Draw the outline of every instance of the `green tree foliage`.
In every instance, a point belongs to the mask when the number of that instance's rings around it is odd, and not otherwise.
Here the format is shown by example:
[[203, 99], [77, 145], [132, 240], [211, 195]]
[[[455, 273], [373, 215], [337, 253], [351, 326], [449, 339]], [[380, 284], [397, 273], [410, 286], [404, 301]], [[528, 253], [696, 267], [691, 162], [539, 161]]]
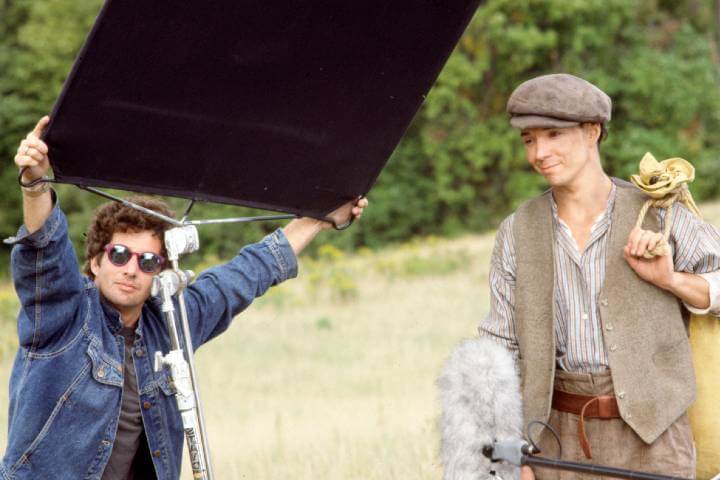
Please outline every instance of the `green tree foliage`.
[[[700, 172], [692, 190], [700, 200], [720, 194], [720, 137], [720, 79], [718, 75], [718, 16], [712, 0], [489, 0], [480, 7], [406, 135], [371, 192], [371, 206], [360, 225], [340, 235], [328, 235], [325, 239], [341, 247], [376, 246], [421, 234], [447, 234], [489, 228], [521, 202], [544, 188], [543, 180], [526, 166], [523, 148], [504, 111], [506, 99], [517, 84], [533, 76], [557, 71], [577, 74], [597, 84], [613, 98], [614, 106], [609, 138], [600, 148], [607, 172], [627, 179], [646, 150], [661, 158], [681, 156], [692, 161]], [[15, 184], [16, 171], [11, 161], [19, 140], [52, 105], [100, 6], [101, 0], [0, 0], [0, 158], [7, 159], [0, 164], [0, 236], [11, 235], [20, 222], [20, 195]], [[256, 238], [278, 225], [211, 226], [201, 229], [204, 254], [227, 258], [243, 243]], [[73, 239], [80, 243], [90, 210], [101, 201], [72, 187], [60, 187], [60, 197], [71, 222]], [[195, 210], [198, 217], [244, 216], [248, 211], [229, 206], [199, 205]], [[172, 202], [182, 212], [182, 202]]]
[[[64, 1], [0, 0], [0, 159], [0, 185], [0, 235], [4, 238], [12, 234], [22, 222], [21, 197], [16, 178], [17, 172], [12, 160], [16, 152], [18, 143], [34, 125], [40, 117], [50, 111], [79, 49], [93, 22], [102, 2], [98, 0]], [[61, 188], [63, 203], [71, 219], [80, 217], [84, 220], [72, 223], [74, 237], [79, 243], [87, 210], [99, 203], [73, 188]], [[7, 265], [8, 248], [3, 248], [0, 260]]]
[[517, 132], [509, 127], [504, 105], [511, 92], [521, 81], [543, 73], [568, 72], [587, 78], [609, 93], [615, 104], [609, 139], [602, 146], [603, 161], [609, 173], [628, 179], [646, 150], [661, 158], [680, 155], [694, 162], [700, 171], [693, 190], [700, 199], [718, 195], [720, 173], [717, 168], [720, 146], [717, 135], [720, 106], [716, 35], [712, 2], [665, 2], [614, 0], [489, 0], [479, 9], [410, 129], [372, 193], [373, 205], [363, 223], [364, 242], [372, 244], [416, 234], [445, 233], [488, 228], [524, 200], [545, 188], [544, 180], [528, 168]]
[[693, 189], [701, 199], [718, 193], [719, 174], [717, 168], [720, 145], [717, 136], [720, 94], [714, 26], [706, 20], [713, 17], [712, 2], [667, 2], [614, 0], [576, 1], [491, 0], [481, 7], [444, 70], [415, 123], [423, 156], [430, 166], [437, 190], [436, 208], [442, 210], [444, 227], [483, 228], [511, 210], [522, 200], [544, 188], [541, 179], [527, 168], [517, 133], [509, 129], [504, 103], [519, 82], [542, 73], [567, 72], [581, 76], [600, 86], [615, 100], [609, 138], [600, 150], [608, 172], [627, 179], [646, 150], [661, 158], [680, 155], [696, 163], [701, 175]]

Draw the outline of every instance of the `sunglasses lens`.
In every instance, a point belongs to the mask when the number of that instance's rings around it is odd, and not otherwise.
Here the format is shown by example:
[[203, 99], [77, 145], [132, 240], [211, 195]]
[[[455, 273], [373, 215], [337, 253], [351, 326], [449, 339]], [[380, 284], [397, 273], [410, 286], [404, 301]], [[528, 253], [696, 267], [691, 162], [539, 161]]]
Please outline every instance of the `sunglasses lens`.
[[132, 255], [129, 249], [122, 245], [114, 245], [108, 252], [108, 256], [111, 262], [112, 263], [117, 266], [123, 266], [128, 262]]
[[156, 254], [149, 252], [139, 254], [138, 259], [139, 266], [141, 270], [147, 273], [153, 273], [157, 271], [161, 266], [162, 262], [160, 257]]

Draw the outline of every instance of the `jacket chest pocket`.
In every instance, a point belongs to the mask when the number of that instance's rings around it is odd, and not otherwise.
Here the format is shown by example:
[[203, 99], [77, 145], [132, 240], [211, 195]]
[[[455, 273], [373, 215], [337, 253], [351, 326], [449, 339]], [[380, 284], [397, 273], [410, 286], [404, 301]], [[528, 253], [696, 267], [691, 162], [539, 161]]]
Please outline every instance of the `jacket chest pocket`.
[[170, 374], [166, 368], [160, 373], [158, 374], [157, 383], [160, 391], [167, 397], [173, 397], [176, 393], [176, 389], [171, 378]]
[[104, 353], [95, 342], [90, 342], [87, 349], [87, 353], [91, 361], [91, 373], [93, 377], [97, 382], [109, 385], [118, 386], [123, 386], [123, 376], [121, 364]]

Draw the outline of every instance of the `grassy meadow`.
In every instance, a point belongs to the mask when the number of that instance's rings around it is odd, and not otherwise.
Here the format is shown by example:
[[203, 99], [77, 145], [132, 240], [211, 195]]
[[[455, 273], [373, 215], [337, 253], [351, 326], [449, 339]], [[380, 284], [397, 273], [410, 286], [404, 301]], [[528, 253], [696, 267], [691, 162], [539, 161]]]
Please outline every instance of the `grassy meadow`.
[[[198, 351], [197, 363], [216, 476], [223, 479], [301, 479], [376, 480], [440, 479], [438, 420], [439, 408], [434, 382], [444, 359], [462, 338], [474, 336], [476, 325], [488, 310], [487, 271], [494, 238], [492, 233], [447, 240], [428, 238], [378, 252], [360, 251], [349, 256], [325, 246], [318, 259], [302, 259], [299, 278], [273, 289], [239, 317], [229, 331]], [[11, 360], [14, 314], [18, 308], [10, 285], [0, 287], [0, 393], [0, 448], [4, 450], [6, 430], [7, 382]], [[720, 202], [700, 207], [708, 219], [720, 225]], [[192, 478], [186, 461], [182, 478]]]

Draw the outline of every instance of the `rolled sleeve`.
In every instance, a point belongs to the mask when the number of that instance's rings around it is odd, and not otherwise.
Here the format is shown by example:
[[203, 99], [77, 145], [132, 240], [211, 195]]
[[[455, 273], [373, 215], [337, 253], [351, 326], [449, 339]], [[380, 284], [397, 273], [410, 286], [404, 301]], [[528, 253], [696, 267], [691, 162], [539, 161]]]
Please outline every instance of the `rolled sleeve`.
[[683, 304], [691, 313], [699, 315], [712, 315], [720, 318], [720, 271], [716, 271], [712, 272], [702, 273], [696, 274], [707, 281], [709, 287], [710, 305], [705, 309], [699, 309], [691, 306], [686, 303]]
[[281, 228], [264, 238], [262, 242], [268, 249], [274, 258], [278, 268], [279, 273], [275, 283], [279, 283], [291, 278], [295, 278], [298, 273], [298, 264], [296, 256], [291, 247], [287, 238]]

